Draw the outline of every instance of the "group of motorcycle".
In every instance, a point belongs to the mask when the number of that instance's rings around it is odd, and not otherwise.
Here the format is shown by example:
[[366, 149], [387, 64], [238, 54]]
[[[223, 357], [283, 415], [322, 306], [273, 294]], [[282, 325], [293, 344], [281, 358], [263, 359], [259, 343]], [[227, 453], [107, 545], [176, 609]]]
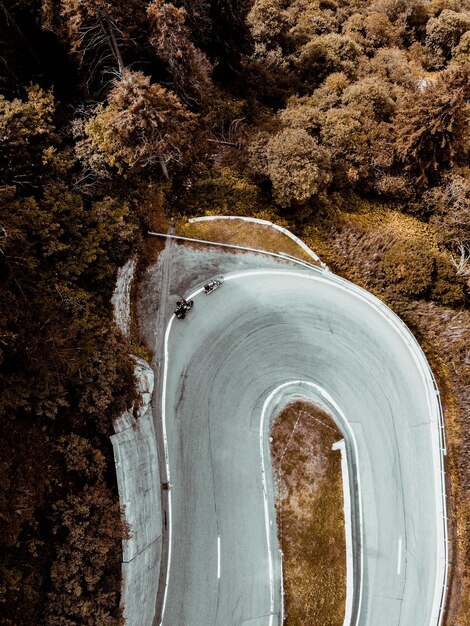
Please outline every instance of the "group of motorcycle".
[[[187, 312], [192, 308], [194, 303], [193, 300], [188, 301], [184, 299], [177, 301], [176, 306], [174, 313], [177, 318], [182, 320], [185, 319]], [[203, 288], [204, 293], [207, 295], [211, 293], [216, 289], [221, 286], [224, 280], [223, 276], [214, 279], [205, 284]]]

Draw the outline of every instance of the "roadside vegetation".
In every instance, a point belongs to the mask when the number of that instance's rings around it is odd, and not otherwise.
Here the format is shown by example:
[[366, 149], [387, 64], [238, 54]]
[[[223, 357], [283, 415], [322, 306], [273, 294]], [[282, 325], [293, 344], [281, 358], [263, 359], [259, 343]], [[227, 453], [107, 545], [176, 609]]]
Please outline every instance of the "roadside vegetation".
[[[249, 247], [279, 254], [284, 253], [312, 263], [316, 263], [297, 243], [286, 235], [269, 226], [257, 224], [240, 220], [219, 220], [191, 223], [184, 220], [177, 224], [176, 232], [180, 235], [204, 240]], [[275, 222], [282, 227], [288, 224], [282, 224], [282, 219]]]
[[0, 490], [0, 610], [3, 624], [111, 625], [119, 623], [120, 541], [123, 534], [109, 437], [114, 417], [133, 401], [133, 380], [128, 345], [111, 320], [110, 300], [118, 267], [136, 250], [148, 259], [160, 245], [145, 242], [146, 229], [193, 216], [218, 213], [257, 216], [283, 224], [305, 240], [332, 269], [377, 293], [408, 323], [423, 345], [436, 373], [445, 404], [449, 450], [450, 519], [453, 543], [448, 625], [465, 626], [470, 609], [470, 490], [469, 387], [470, 173], [469, 166], [470, 4], [468, 0], [189, 0], [75, 1], [5, 0], [0, 3], [0, 418]]
[[307, 402], [298, 401], [289, 405], [275, 418], [271, 431], [273, 441], [271, 448], [277, 491], [277, 519], [279, 536], [283, 558], [286, 624], [290, 626], [313, 624], [323, 624], [327, 626], [339, 626], [343, 623], [345, 607], [346, 573], [346, 553], [340, 451], [332, 451], [332, 445], [343, 437], [330, 416], [317, 406]]

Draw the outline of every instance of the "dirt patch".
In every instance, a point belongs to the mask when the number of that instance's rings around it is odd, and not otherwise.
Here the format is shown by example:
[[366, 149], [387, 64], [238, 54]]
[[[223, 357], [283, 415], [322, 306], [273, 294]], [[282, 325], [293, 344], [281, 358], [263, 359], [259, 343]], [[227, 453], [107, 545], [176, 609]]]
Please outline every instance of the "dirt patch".
[[283, 554], [286, 619], [287, 626], [341, 626], [344, 618], [346, 587], [346, 553], [340, 452], [332, 450], [332, 444], [343, 437], [328, 414], [317, 406], [308, 402], [297, 402], [287, 406], [277, 417], [272, 428], [272, 453], [274, 470], [278, 493], [277, 504], [277, 513], [280, 543]]

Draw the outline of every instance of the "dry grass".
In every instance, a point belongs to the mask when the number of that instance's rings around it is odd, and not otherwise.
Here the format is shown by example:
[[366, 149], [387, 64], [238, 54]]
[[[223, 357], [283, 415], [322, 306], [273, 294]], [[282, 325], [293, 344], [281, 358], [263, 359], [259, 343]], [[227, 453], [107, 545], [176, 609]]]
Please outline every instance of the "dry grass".
[[284, 581], [286, 597], [286, 625], [291, 626], [338, 626], [343, 623], [345, 603], [346, 573], [344, 520], [340, 453], [331, 449], [333, 443], [343, 437], [330, 418], [321, 408], [306, 402], [297, 402], [285, 408], [277, 418], [272, 427], [272, 455], [278, 490], [277, 511], [281, 547], [284, 555]]
[[287, 236], [271, 227], [239, 220], [216, 220], [218, 221], [189, 223], [183, 220], [177, 224], [177, 234], [184, 236], [259, 249], [276, 253], [282, 252], [303, 260], [314, 262], [299, 245]]

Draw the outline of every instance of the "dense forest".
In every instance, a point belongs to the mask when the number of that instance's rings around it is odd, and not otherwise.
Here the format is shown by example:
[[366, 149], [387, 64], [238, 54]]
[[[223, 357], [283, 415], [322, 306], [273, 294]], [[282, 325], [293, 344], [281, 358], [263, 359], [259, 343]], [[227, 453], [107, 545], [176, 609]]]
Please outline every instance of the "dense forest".
[[450, 624], [462, 624], [470, 605], [470, 479], [470, 442], [468, 434], [470, 364], [467, 311], [470, 274], [470, 173], [469, 168], [470, 4], [468, 0], [220, 0], [4, 0], [0, 2], [0, 493], [0, 623], [7, 625], [112, 625], [122, 623], [119, 605], [122, 522], [109, 439], [113, 418], [132, 403], [134, 391], [129, 342], [113, 326], [110, 301], [118, 267], [144, 245], [145, 233], [159, 211], [173, 216], [218, 213], [253, 215], [283, 222], [313, 244], [331, 267], [375, 292], [403, 316], [420, 338], [440, 378], [449, 418], [454, 572]]

